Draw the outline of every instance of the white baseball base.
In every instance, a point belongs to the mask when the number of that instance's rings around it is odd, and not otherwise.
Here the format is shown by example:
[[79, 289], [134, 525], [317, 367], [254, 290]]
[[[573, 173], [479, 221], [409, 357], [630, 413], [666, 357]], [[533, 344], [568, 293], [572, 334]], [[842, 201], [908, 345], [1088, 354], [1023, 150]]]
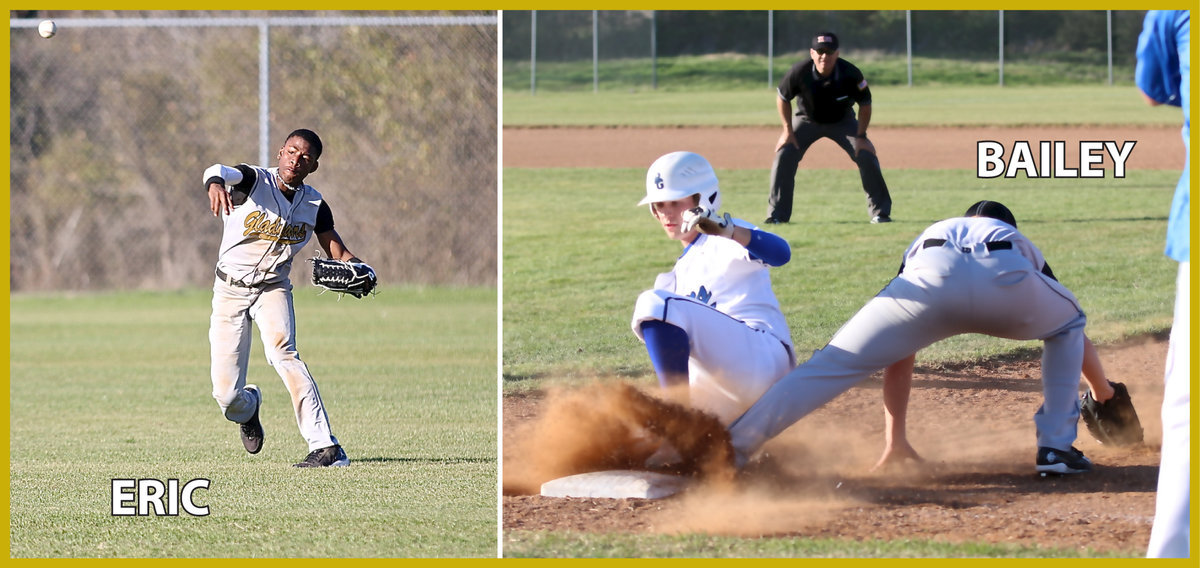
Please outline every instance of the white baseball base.
[[684, 489], [689, 481], [686, 477], [644, 471], [622, 470], [610, 470], [573, 475], [548, 481], [541, 486], [541, 495], [549, 497], [618, 498], [659, 499], [673, 495]]

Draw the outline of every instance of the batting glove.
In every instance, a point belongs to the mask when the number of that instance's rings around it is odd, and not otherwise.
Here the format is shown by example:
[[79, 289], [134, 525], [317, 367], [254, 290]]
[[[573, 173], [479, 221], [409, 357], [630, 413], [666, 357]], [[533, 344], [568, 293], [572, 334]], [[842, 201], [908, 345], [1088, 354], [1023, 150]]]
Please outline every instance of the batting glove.
[[685, 233], [698, 227], [700, 231], [706, 234], [732, 238], [735, 228], [729, 213], [725, 213], [723, 217], [715, 211], [699, 206], [684, 212], [682, 216], [683, 224], [682, 228]]

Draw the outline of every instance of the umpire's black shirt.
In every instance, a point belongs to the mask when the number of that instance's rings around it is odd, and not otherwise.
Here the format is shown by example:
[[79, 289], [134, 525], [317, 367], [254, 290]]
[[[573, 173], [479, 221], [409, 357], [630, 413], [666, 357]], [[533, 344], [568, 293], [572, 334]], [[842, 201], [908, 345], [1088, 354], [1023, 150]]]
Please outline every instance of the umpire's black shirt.
[[783, 99], [789, 101], [799, 96], [800, 102], [797, 114], [804, 114], [816, 123], [835, 123], [843, 119], [856, 103], [871, 105], [871, 93], [862, 72], [853, 64], [839, 58], [831, 75], [823, 78], [816, 72], [814, 63], [811, 59], [794, 65], [783, 78], [778, 88], [779, 96]]

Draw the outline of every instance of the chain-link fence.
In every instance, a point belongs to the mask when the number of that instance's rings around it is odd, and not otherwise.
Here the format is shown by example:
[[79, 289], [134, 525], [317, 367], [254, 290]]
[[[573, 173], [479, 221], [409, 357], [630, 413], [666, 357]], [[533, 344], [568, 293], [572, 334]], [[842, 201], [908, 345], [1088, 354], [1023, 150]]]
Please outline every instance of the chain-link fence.
[[[505, 89], [589, 90], [611, 88], [683, 88], [716, 80], [723, 84], [773, 86], [794, 62], [807, 58], [811, 37], [823, 29], [840, 34], [843, 56], [864, 68], [874, 85], [893, 85], [956, 81], [1012, 85], [1054, 83], [1097, 84], [1132, 81], [1136, 43], [1145, 11], [910, 11], [900, 10], [850, 11], [505, 11], [502, 16]], [[659, 68], [665, 65], [681, 66], [679, 59], [699, 58], [704, 60], [677, 73], [664, 75]], [[954, 74], [945, 72], [946, 64], [962, 68]], [[728, 58], [749, 59], [749, 64], [733, 64]]]
[[[355, 253], [375, 266], [383, 283], [495, 285], [497, 267], [497, 17], [495, 12], [447, 13], [337, 12], [41, 12], [10, 12], [11, 96], [10, 259], [12, 290], [170, 288], [210, 285], [222, 229], [210, 212], [201, 177], [207, 165], [260, 162], [260, 124], [266, 124], [269, 167], [286, 134], [297, 127], [315, 129], [325, 142], [319, 170], [307, 179], [329, 202], [340, 234]], [[37, 35], [37, 21], [52, 17], [59, 25], [58, 35], [48, 40]], [[297, 261], [292, 282], [306, 283], [306, 266]], [[269, 92], [269, 106], [260, 106], [260, 92]], [[314, 239], [305, 253], [320, 250]]]

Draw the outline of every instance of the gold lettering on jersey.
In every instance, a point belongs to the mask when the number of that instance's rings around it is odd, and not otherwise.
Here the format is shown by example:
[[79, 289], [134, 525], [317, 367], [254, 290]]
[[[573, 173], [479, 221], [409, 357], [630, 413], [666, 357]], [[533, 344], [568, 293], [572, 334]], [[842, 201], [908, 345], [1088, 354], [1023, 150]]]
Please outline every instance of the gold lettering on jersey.
[[278, 242], [289, 245], [303, 243], [307, 237], [307, 231], [304, 224], [286, 225], [278, 218], [272, 220], [264, 213], [260, 211], [254, 211], [247, 215], [244, 225], [245, 229], [243, 236], [251, 236], [266, 240]]

